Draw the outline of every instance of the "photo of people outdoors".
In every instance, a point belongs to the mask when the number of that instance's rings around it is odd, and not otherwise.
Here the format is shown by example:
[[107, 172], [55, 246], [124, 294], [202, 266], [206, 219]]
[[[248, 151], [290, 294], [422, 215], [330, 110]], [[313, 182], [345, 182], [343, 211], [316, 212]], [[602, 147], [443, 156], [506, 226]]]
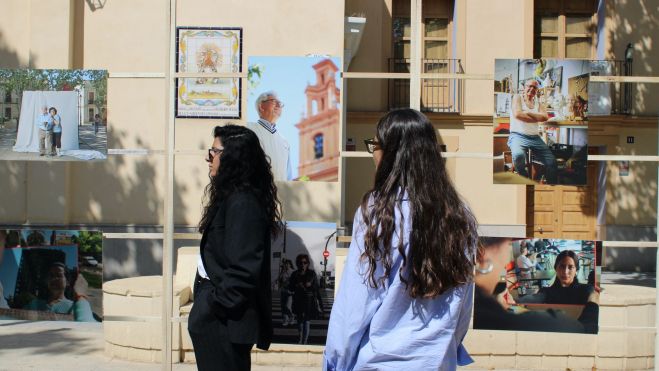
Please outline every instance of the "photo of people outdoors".
[[474, 303], [474, 328], [525, 331], [566, 332], [596, 334], [598, 330], [599, 302], [601, 265], [596, 256], [601, 256], [601, 242], [580, 240], [544, 239], [531, 239], [515, 240], [511, 238], [491, 237], [480, 237], [477, 258], [475, 283], [477, 288]]
[[275, 180], [282, 181], [298, 180], [303, 181], [338, 181], [340, 106], [341, 68], [340, 59], [336, 57], [250, 57], [248, 73], [249, 86], [247, 127], [256, 133], [266, 153], [270, 158]]
[[272, 296], [273, 306], [272, 310], [274, 333], [273, 342], [299, 344], [325, 344], [329, 319], [334, 297], [335, 277], [336, 225], [331, 223], [293, 222], [286, 222], [286, 233], [282, 233], [272, 244], [273, 259], [271, 261], [271, 267], [273, 290]]
[[0, 230], [0, 319], [39, 320], [67, 320], [85, 322], [97, 322], [102, 320], [102, 238], [100, 232], [89, 231], [25, 230]]
[[0, 69], [0, 109], [4, 115], [0, 119], [0, 160], [56, 161], [97, 160], [107, 159], [107, 104], [107, 70], [70, 70]]
[[588, 148], [588, 114], [589, 98], [588, 94], [589, 78], [592, 68], [591, 62], [586, 60], [514, 59], [495, 59], [493, 146], [494, 164], [494, 183], [507, 184], [585, 185]]

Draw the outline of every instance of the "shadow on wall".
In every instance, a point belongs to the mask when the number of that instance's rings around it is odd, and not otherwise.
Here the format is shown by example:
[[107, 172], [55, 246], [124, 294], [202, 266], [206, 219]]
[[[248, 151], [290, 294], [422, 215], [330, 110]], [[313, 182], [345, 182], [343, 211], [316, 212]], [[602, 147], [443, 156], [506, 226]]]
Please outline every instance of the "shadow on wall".
[[[659, 51], [653, 43], [656, 39], [655, 35], [659, 34], [659, 10], [655, 0], [627, 0], [623, 1], [607, 2], [606, 13], [611, 25], [608, 37], [612, 41], [611, 49], [606, 53], [616, 59], [625, 59], [625, 49], [628, 43], [633, 44], [633, 76], [655, 76], [659, 70]], [[633, 97], [632, 114], [639, 115], [659, 115], [659, 108], [656, 104], [656, 99], [652, 99], [659, 93], [659, 84], [641, 84], [633, 84]]]
[[283, 207], [283, 215], [282, 219], [294, 221], [334, 222], [339, 219], [340, 201], [340, 194], [339, 183], [333, 182], [307, 182], [296, 181], [292, 182], [281, 182], [277, 184], [278, 190], [278, 195]]
[[[24, 68], [31, 67], [28, 65], [28, 61], [21, 60], [17, 53], [9, 48], [6, 42], [2, 33], [0, 33], [0, 68]], [[34, 56], [30, 55], [31, 64], [34, 64]]]
[[[76, 208], [81, 214], [81, 219], [87, 221], [97, 221], [101, 224], [117, 225], [117, 232], [162, 232], [160, 225], [163, 221], [163, 206], [165, 186], [165, 157], [159, 155], [133, 156], [110, 155], [105, 162], [75, 164], [76, 168], [73, 179], [87, 178], [88, 184], [93, 185], [80, 190], [76, 195]], [[104, 280], [145, 275], [159, 275], [162, 271], [163, 244], [161, 240], [127, 239], [104, 239]], [[108, 125], [108, 148], [125, 148], [129, 134], [125, 131], [113, 130], [111, 120]], [[177, 215], [186, 215], [186, 204], [183, 200], [188, 191], [187, 187], [174, 180], [174, 204]], [[138, 137], [135, 142], [137, 148], [147, 148]], [[108, 227], [103, 230], [109, 233], [114, 228]]]

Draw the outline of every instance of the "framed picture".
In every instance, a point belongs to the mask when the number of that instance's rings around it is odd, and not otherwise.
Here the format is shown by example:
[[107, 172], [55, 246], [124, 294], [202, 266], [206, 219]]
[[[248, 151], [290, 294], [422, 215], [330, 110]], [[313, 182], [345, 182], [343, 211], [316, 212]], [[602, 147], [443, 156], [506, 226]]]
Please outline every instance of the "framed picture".
[[[240, 73], [242, 69], [242, 28], [182, 27], [177, 27], [177, 72], [202, 73]], [[194, 78], [177, 78], [176, 118], [226, 118], [239, 119], [241, 115], [241, 79], [236, 77], [198, 77]]]

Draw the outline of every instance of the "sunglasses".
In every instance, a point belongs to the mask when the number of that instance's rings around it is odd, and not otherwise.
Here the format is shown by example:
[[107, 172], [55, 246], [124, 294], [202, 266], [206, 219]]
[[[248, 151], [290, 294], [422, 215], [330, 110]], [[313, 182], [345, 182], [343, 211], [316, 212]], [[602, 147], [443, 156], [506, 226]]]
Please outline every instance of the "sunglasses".
[[214, 147], [208, 149], [208, 155], [207, 160], [210, 162], [212, 162], [215, 156], [216, 156], [222, 153], [223, 151], [223, 147], [222, 149], [214, 148]]
[[377, 142], [375, 138], [371, 138], [373, 139], [368, 139], [364, 140], [368, 153], [373, 154], [375, 150], [376, 150], [380, 149], [379, 142]]
[[284, 104], [280, 101], [276, 99], [268, 99], [262, 102], [274, 102], [275, 106], [281, 108], [285, 107], [284, 106]]

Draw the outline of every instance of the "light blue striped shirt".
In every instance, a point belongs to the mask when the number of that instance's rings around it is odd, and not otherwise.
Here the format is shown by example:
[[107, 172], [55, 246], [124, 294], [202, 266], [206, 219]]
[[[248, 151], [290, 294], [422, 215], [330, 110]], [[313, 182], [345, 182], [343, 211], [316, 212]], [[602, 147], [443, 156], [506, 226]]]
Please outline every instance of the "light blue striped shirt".
[[[353, 236], [341, 281], [331, 314], [326, 346], [324, 353], [324, 370], [334, 371], [359, 370], [455, 370], [458, 365], [465, 365], [473, 362], [461, 344], [469, 326], [473, 302], [473, 283], [458, 286], [433, 299], [412, 298], [398, 275], [403, 260], [396, 247], [392, 249], [392, 267], [388, 279], [377, 290], [368, 285], [366, 274], [369, 262], [359, 259], [364, 250], [364, 238], [365, 226], [358, 208], [354, 220]], [[404, 219], [404, 251], [409, 252], [409, 236], [411, 229], [409, 200], [402, 200], [400, 213], [396, 207], [395, 223], [398, 227]], [[376, 269], [376, 277], [384, 275], [384, 269], [380, 264]], [[391, 246], [397, 246], [399, 238], [398, 233], [394, 233]]]

